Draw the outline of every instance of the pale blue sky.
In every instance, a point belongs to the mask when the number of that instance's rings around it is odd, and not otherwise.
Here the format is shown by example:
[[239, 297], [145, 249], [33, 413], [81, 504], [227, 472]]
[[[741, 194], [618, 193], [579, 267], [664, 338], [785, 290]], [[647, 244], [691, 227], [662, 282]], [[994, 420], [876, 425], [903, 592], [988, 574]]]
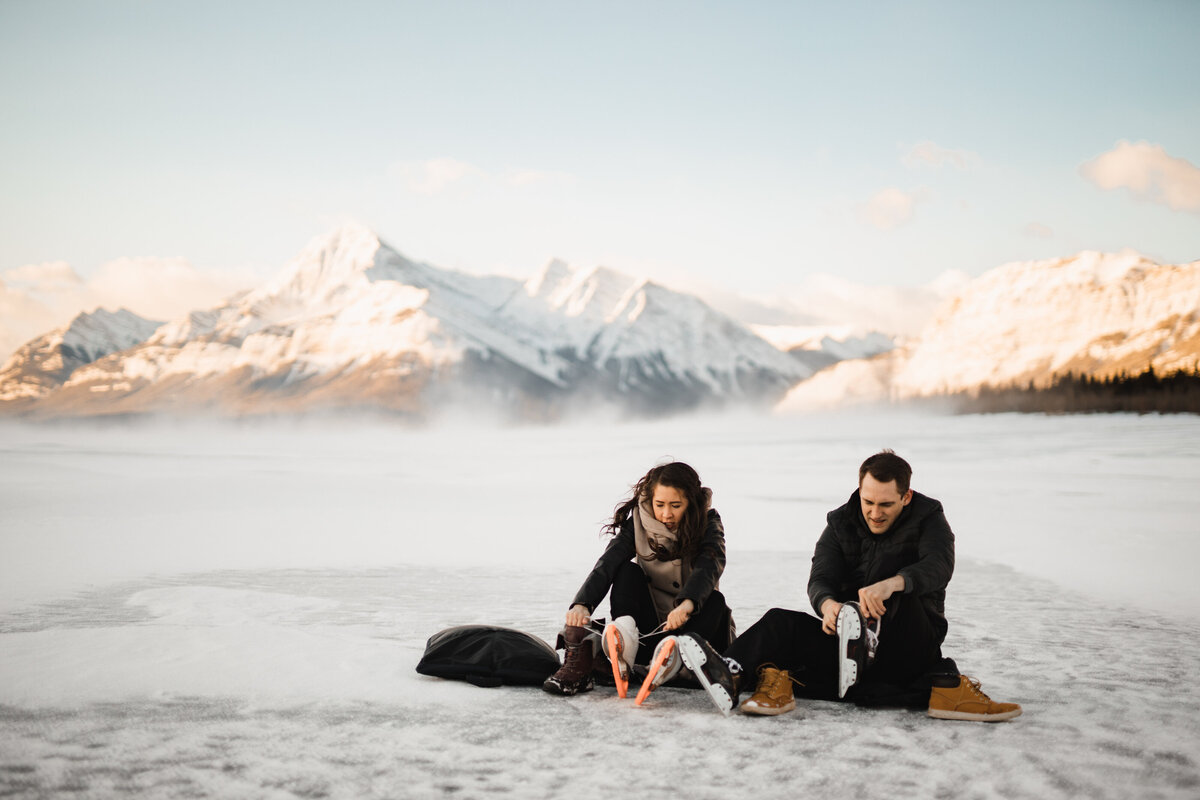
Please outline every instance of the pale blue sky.
[[[863, 283], [919, 285], [952, 268], [975, 274], [1007, 261], [1131, 247], [1172, 263], [1200, 259], [1200, 46], [1200, 2], [815, 3], [581, 2], [76, 2], [0, 0], [0, 270], [63, 259], [85, 276], [118, 256], [182, 256], [198, 266], [274, 272], [312, 238], [351, 218], [364, 222], [410, 257], [465, 270], [529, 275], [550, 257], [646, 272], [678, 285], [688, 279], [756, 292], [825, 272]], [[1168, 203], [1121, 188], [1143, 173], [1174, 183], [1182, 198]], [[1115, 188], [1103, 189], [1080, 168], [1112, 150]]]

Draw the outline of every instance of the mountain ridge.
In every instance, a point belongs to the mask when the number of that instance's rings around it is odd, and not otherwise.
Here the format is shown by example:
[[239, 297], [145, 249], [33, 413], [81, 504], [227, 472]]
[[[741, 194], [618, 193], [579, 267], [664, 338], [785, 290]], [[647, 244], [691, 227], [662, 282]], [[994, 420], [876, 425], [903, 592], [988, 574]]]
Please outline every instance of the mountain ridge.
[[782, 412], [832, 408], [842, 404], [887, 403], [1020, 385], [1044, 386], [1066, 373], [1101, 378], [1153, 369], [1163, 374], [1200, 365], [1200, 260], [1178, 265], [1162, 265], [1136, 252], [1104, 253], [1085, 251], [1072, 257], [1008, 263], [982, 274], [945, 303], [918, 337], [901, 347], [865, 360], [843, 360], [793, 388], [778, 407]]
[[273, 277], [210, 308], [202, 308], [163, 323], [122, 311], [97, 310], [27, 342], [0, 369], [0, 412], [38, 417], [171, 413], [232, 416], [378, 410], [423, 420], [456, 406], [509, 419], [548, 420], [600, 407], [650, 416], [695, 408], [747, 404], [792, 409], [849, 405], [977, 391], [984, 386], [1041, 384], [1066, 371], [1091, 376], [1193, 367], [1200, 362], [1200, 262], [1165, 266], [1135, 252], [1097, 253], [1000, 265], [953, 291], [917, 337], [898, 339], [861, 326], [820, 327], [743, 325], [695, 296], [603, 266], [575, 267], [553, 258], [528, 280], [463, 273], [411, 260], [356, 223], [312, 240]]
[[144, 341], [164, 323], [148, 320], [123, 308], [113, 312], [101, 308], [92, 312], [79, 314], [67, 325], [37, 337], [16, 350], [0, 369], [0, 403], [15, 407], [27, 406], [60, 387], [79, 368]]
[[36, 397], [36, 416], [79, 416], [170, 412], [231, 414], [284, 413], [376, 408], [424, 418], [446, 405], [479, 404], [515, 418], [555, 418], [572, 405], [605, 404], [642, 413], [661, 413], [712, 404], [769, 402], [812, 371], [698, 299], [604, 267], [577, 270], [555, 261], [529, 281], [456, 272], [409, 260], [361, 225], [348, 225], [311, 242], [272, 279], [217, 306], [156, 326], [147, 337], [73, 368], [64, 381]]

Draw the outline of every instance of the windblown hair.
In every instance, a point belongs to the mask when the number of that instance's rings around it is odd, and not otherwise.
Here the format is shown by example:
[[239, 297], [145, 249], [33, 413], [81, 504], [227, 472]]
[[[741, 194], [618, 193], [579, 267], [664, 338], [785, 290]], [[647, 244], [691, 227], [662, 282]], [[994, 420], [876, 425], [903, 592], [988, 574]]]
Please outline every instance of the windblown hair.
[[674, 547], [651, 544], [652, 554], [637, 554], [645, 560], [671, 561], [679, 558], [691, 563], [698, 555], [707, 520], [707, 513], [712, 491], [702, 485], [698, 473], [688, 464], [681, 462], [672, 462], [654, 467], [634, 485], [632, 496], [616, 506], [612, 521], [603, 527], [602, 532], [611, 535], [616, 535], [622, 525], [637, 509], [639, 502], [652, 499], [655, 487], [661, 485], [679, 490], [687, 500], [687, 506], [677, 527]]
[[906, 494], [910, 487], [912, 469], [908, 462], [899, 456], [892, 449], [885, 449], [866, 459], [859, 468], [859, 483], [860, 487], [865, 476], [869, 473], [873, 478], [881, 483], [888, 483], [894, 480], [901, 495]]

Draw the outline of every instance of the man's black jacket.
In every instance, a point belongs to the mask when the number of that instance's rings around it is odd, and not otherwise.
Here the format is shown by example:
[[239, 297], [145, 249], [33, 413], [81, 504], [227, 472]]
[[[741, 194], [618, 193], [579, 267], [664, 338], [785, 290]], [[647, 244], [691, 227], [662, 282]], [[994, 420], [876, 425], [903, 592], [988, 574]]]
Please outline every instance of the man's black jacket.
[[827, 514], [827, 525], [816, 546], [808, 587], [809, 599], [819, 617], [821, 602], [830, 597], [840, 602], [857, 599], [858, 589], [897, 575], [904, 576], [906, 593], [919, 597], [938, 634], [939, 643], [944, 640], [947, 628], [945, 613], [945, 590], [954, 569], [954, 536], [944, 515], [941, 503], [914, 491], [911, 501], [888, 531], [881, 534], [871, 533], [863, 517], [859, 493], [857, 489], [845, 505]]

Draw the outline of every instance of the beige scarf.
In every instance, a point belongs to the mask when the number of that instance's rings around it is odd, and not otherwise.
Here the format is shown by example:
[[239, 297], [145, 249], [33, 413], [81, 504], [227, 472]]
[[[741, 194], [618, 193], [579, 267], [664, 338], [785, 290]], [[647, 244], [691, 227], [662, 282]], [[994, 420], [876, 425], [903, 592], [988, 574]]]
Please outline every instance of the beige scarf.
[[[691, 573], [691, 563], [686, 564], [678, 558], [666, 562], [656, 559], [651, 544], [670, 550], [675, 547], [677, 535], [654, 517], [649, 497], [642, 497], [634, 514], [632, 513], [637, 563], [649, 578], [651, 594], [660, 622], [665, 622], [667, 616], [676, 606], [675, 600]], [[711, 505], [711, 493], [706, 493], [705, 513]]]

